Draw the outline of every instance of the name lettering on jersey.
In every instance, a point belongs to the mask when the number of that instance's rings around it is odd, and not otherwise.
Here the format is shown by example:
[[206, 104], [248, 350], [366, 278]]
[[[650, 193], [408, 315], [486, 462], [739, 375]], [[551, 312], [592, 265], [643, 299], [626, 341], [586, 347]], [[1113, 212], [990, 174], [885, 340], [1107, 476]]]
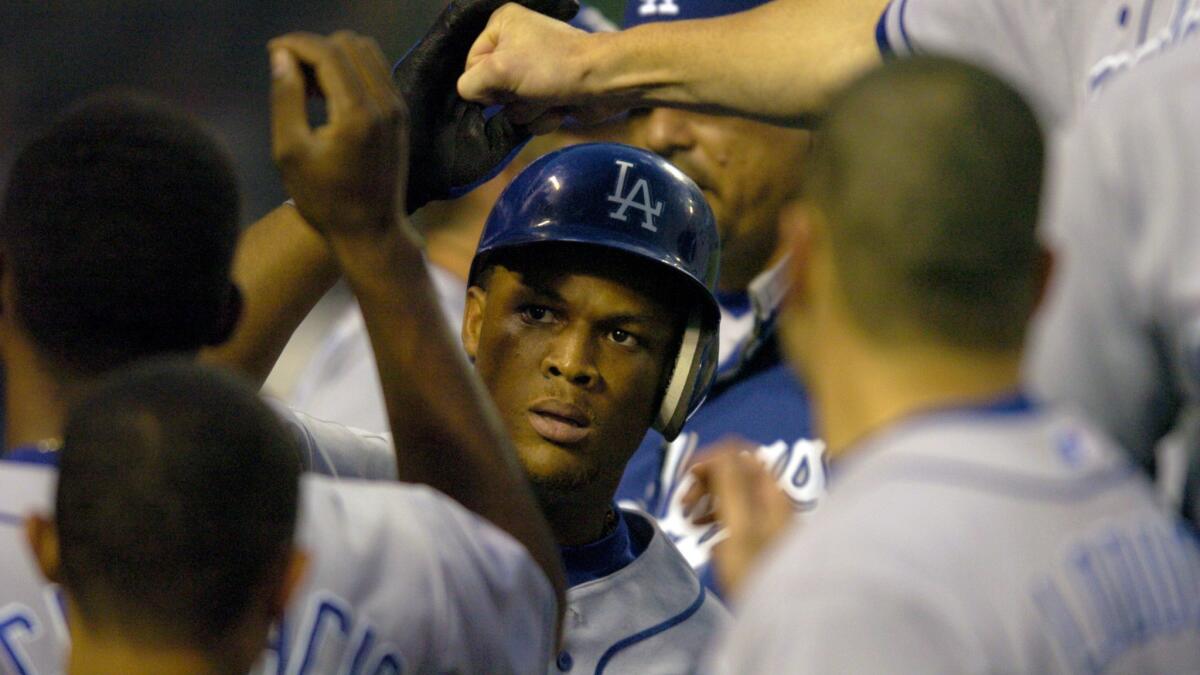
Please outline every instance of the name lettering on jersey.
[[1200, 563], [1200, 550], [1192, 533], [1183, 524], [1172, 528], [1156, 520], [1121, 528], [1112, 527], [1069, 545], [1056, 573], [1034, 582], [1030, 594], [1051, 636], [1076, 673], [1101, 673], [1124, 653], [1168, 635], [1196, 629], [1200, 622], [1200, 581], [1193, 572]]
[[638, 16], [675, 16], [679, 14], [679, 5], [675, 4], [675, 0], [642, 0], [642, 4], [638, 8]]
[[299, 629], [296, 634], [298, 644], [287, 646], [285, 637], [286, 627], [282, 628], [269, 647], [268, 660], [273, 658], [275, 667], [268, 667], [264, 672], [273, 670], [278, 675], [315, 675], [319, 673], [342, 673], [346, 675], [399, 675], [405, 671], [403, 660], [395, 646], [386, 642], [380, 642], [373, 627], [364, 620], [357, 620], [351, 605], [334, 594], [315, 594], [307, 603]]
[[1167, 51], [1200, 29], [1200, 2], [1191, 0], [1185, 3], [1178, 3], [1172, 11], [1172, 15], [1167, 24], [1152, 37], [1132, 49], [1119, 52], [1100, 59], [1091, 69], [1088, 76], [1088, 93], [1093, 94], [1115, 75], [1138, 65], [1144, 61]]
[[[697, 526], [684, 516], [682, 499], [694, 481], [688, 469], [698, 448], [696, 435], [690, 432], [682, 434], [669, 445], [663, 466], [662, 487], [666, 500], [665, 512], [658, 514], [660, 527], [676, 545], [680, 552], [694, 569], [709, 563], [712, 548], [727, 536], [720, 524]], [[796, 512], [812, 510], [825, 490], [824, 442], [801, 438], [792, 443], [782, 440], [757, 448], [755, 454], [792, 501]]]
[[654, 218], [660, 216], [663, 208], [663, 201], [652, 201], [648, 182], [643, 178], [638, 178], [628, 193], [624, 193], [628, 171], [634, 164], [620, 160], [614, 160], [620, 168], [614, 193], [606, 196], [609, 202], [620, 204], [618, 210], [608, 213], [610, 217], [627, 223], [627, 210], [633, 208], [642, 211], [644, 215], [643, 228], [652, 231], [658, 231], [654, 223]]
[[0, 663], [12, 668], [12, 672], [22, 675], [33, 675], [37, 673], [31, 658], [24, 648], [23, 643], [34, 641], [39, 637], [42, 631], [35, 613], [31, 608], [14, 602], [0, 609]]

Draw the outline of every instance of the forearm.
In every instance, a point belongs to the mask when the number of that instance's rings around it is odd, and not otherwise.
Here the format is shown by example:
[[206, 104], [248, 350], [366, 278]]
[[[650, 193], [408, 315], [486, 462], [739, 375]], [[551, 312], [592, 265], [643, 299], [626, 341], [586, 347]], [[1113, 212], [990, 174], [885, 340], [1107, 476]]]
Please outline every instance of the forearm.
[[590, 95], [614, 97], [637, 107], [668, 106], [744, 115], [785, 124], [800, 124], [823, 107], [831, 93], [857, 73], [879, 61], [873, 28], [888, 0], [776, 0], [749, 11], [715, 19], [649, 23], [623, 32], [587, 36], [579, 59], [584, 78], [583, 87]]
[[240, 238], [233, 265], [233, 277], [243, 294], [243, 312], [237, 328], [230, 341], [222, 346], [205, 350], [201, 357], [205, 361], [233, 369], [261, 385], [266, 379], [293, 333], [317, 302], [338, 278], [339, 272], [326, 243], [301, 217], [294, 207], [285, 204], [271, 212], [250, 227]]
[[361, 239], [331, 238], [331, 246], [358, 300], [374, 350], [397, 451], [398, 478], [403, 481], [431, 485], [514, 536], [548, 574], [562, 604], [564, 584], [558, 552], [516, 460], [514, 451], [488, 395], [463, 358], [460, 345], [452, 338], [437, 303], [421, 254], [397, 227], [384, 234]]

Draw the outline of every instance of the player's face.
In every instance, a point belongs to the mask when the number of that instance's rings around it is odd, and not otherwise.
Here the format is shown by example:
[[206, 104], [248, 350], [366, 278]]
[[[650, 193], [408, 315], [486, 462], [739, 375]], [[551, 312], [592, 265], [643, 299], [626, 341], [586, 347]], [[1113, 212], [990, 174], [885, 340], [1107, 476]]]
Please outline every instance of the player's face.
[[722, 245], [721, 288], [728, 291], [744, 290], [769, 261], [776, 249], [778, 220], [781, 207], [797, 193], [810, 136], [808, 131], [782, 128], [736, 117], [722, 117], [662, 108], [636, 111], [631, 114], [629, 134], [632, 142], [655, 152], [677, 166], [698, 184], [715, 215]]
[[464, 343], [502, 415], [527, 473], [543, 495], [566, 495], [575, 490], [608, 500], [614, 491], [627, 461], [652, 423], [665, 368], [676, 348], [680, 329], [667, 299], [656, 296], [647, 279], [628, 284], [623, 278], [639, 278], [595, 265], [590, 269], [561, 272], [495, 267], [486, 289], [471, 288], [464, 323]]

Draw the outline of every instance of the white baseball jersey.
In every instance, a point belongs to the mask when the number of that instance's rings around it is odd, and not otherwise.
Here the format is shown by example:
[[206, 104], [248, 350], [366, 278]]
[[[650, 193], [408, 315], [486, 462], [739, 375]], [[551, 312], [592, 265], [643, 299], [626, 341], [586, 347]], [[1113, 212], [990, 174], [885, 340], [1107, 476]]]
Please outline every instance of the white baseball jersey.
[[692, 673], [697, 671], [710, 644], [728, 624], [728, 614], [719, 601], [705, 590], [687, 562], [646, 514], [624, 508], [623, 513], [632, 537], [648, 542], [640, 555], [626, 566], [607, 576], [571, 587], [568, 591], [563, 649], [550, 664], [548, 672], [554, 674], [566, 672], [643, 675]]
[[[390, 428], [373, 352], [358, 303], [352, 300], [347, 304], [322, 341], [311, 361], [304, 367], [288, 399], [290, 404], [315, 416], [373, 432], [384, 432]], [[465, 304], [466, 284], [448, 271], [432, 263], [426, 263], [440, 304], [454, 336], [460, 333]]]
[[[465, 672], [532, 673], [543, 667], [553, 650], [555, 603], [549, 581], [518, 542], [431, 488], [383, 482], [337, 481], [309, 474], [302, 479], [297, 544], [311, 554], [310, 569], [255, 672], [278, 674]], [[56, 471], [50, 468], [0, 460], [0, 673], [26, 675], [61, 673], [68, 642], [60, 591], [40, 578], [24, 539], [22, 519], [31, 512], [51, 512]]]
[[1091, 95], [1114, 75], [1140, 60], [1143, 54], [1167, 47], [1177, 39], [1182, 20], [1196, 0], [892, 0], [877, 25], [876, 36], [882, 52], [900, 54], [935, 53], [963, 59], [1003, 76], [1028, 97], [1046, 125], [1052, 129], [1070, 121]]
[[730, 673], [1200, 673], [1200, 552], [1191, 531], [1159, 510], [1148, 482], [1117, 449], [1086, 424], [1066, 415], [1017, 401], [1002, 407], [940, 411], [909, 418], [873, 435], [833, 467], [830, 490], [822, 505], [774, 551], [753, 583], [717, 658], [716, 670]]
[[[1143, 462], [1148, 462], [1155, 444], [1187, 409], [1195, 409], [1200, 397], [1200, 233], [1196, 223], [1200, 208], [1200, 127], [1195, 123], [1200, 106], [1200, 35], [1191, 35], [1173, 51], [1144, 61], [1135, 77], [1123, 78], [1097, 98], [1062, 144], [1051, 182], [1055, 189], [1047, 205], [1047, 234], [1058, 258], [1050, 295], [1032, 338], [1026, 374], [1035, 390], [1048, 397], [1076, 401]], [[1189, 428], [1193, 450], [1200, 434]]]

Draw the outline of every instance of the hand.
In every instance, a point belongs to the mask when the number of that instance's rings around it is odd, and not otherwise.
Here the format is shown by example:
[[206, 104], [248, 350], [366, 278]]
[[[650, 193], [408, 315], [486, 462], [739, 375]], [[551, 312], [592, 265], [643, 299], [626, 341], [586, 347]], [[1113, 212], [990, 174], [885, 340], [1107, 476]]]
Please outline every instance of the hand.
[[[382, 234], [400, 222], [397, 209], [404, 203], [408, 169], [408, 130], [406, 106], [392, 85], [385, 59], [373, 40], [342, 31], [329, 38], [299, 32], [271, 40], [273, 153], [287, 190], [304, 219], [328, 238]], [[311, 70], [328, 109], [328, 123], [315, 129], [310, 126], [305, 108], [306, 82], [302, 66]]]
[[589, 34], [515, 4], [506, 4], [493, 14], [467, 56], [465, 71], [458, 81], [458, 92], [464, 99], [490, 104], [514, 104], [509, 115], [518, 123], [536, 123], [548, 131], [567, 113], [587, 123], [598, 122], [609, 118], [623, 109], [619, 102], [611, 101], [602, 105], [589, 97], [585, 89], [585, 70], [578, 59], [586, 41], [603, 37]]
[[[448, 5], [422, 40], [397, 64], [393, 76], [408, 105], [412, 132], [411, 156], [421, 168], [409, 176], [407, 207], [409, 214], [432, 200], [450, 198], [453, 189], [485, 181], [501, 170], [510, 154], [529, 138], [530, 131], [540, 131], [541, 127], [528, 117], [515, 119], [505, 110], [485, 120], [483, 105], [465, 100], [459, 96], [455, 86], [456, 77], [461, 73], [472, 43], [483, 30], [493, 12], [508, 0], [458, 0]], [[522, 4], [536, 12], [567, 21], [579, 10], [577, 0], [521, 0]]]
[[755, 453], [756, 445], [740, 439], [726, 439], [717, 443], [691, 470], [695, 482], [682, 499], [685, 515], [690, 515], [697, 525], [719, 522], [725, 528], [726, 538], [713, 548], [714, 565], [721, 585], [730, 594], [737, 595], [762, 554], [787, 528], [793, 520], [793, 503]]

